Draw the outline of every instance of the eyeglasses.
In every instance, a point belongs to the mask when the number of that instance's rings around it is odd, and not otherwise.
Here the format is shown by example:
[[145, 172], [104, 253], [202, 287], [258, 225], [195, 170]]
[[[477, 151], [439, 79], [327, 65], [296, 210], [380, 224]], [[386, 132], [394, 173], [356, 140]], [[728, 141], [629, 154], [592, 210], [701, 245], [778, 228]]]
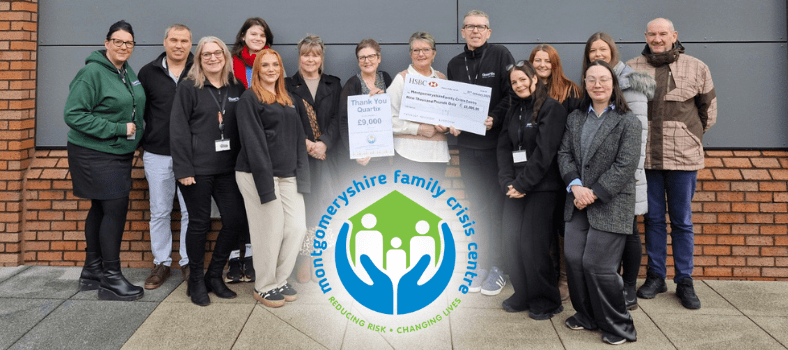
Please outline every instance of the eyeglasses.
[[359, 56], [358, 59], [359, 62], [363, 62], [368, 60], [371, 61], [380, 55], [376, 54], [373, 54], [371, 55], [363, 56]]
[[118, 39], [117, 39], [112, 38], [108, 40], [116, 47], [119, 48], [123, 46], [124, 44], [128, 48], [133, 48], [137, 42], [133, 41], [125, 41]]
[[434, 50], [434, 48], [430, 48], [426, 49], [411, 49], [410, 51], [411, 53], [420, 54], [426, 54]]
[[611, 81], [613, 77], [607, 76], [603, 76], [598, 78], [594, 77], [586, 77], [584, 80], [586, 84], [587, 85], [592, 86], [599, 82], [600, 84], [604, 84]]
[[481, 32], [481, 31], [485, 31], [489, 29], [489, 26], [485, 25], [464, 25], [463, 28], [465, 30], [472, 31], [477, 30]]
[[211, 56], [215, 56], [218, 58], [222, 57], [223, 55], [223, 50], [216, 50], [218, 51], [210, 52], [205, 52], [201, 53], [201, 55], [202, 59], [207, 60], [211, 58]]
[[523, 67], [526, 61], [524, 60], [520, 60], [522, 61], [518, 61], [514, 64], [510, 64], [506, 66], [506, 70], [508, 71], [515, 67]]

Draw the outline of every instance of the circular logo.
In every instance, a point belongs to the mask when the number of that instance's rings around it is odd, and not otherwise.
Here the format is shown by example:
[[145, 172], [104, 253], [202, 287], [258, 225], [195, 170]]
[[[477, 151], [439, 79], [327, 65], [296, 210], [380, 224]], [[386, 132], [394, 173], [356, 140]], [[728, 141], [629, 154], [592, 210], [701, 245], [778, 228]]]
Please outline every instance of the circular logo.
[[374, 144], [376, 140], [376, 139], [374, 135], [369, 135], [367, 138], [367, 142], [370, 144]]

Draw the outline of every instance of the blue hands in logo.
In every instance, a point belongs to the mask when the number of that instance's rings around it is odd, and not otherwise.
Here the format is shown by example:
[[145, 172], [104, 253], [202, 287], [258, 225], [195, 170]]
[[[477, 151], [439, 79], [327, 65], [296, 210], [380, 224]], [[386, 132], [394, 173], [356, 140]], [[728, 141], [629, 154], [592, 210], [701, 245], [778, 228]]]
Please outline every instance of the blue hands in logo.
[[[397, 314], [407, 314], [422, 309], [434, 301], [443, 291], [450, 280], [453, 272], [456, 259], [456, 255], [454, 247], [454, 241], [451, 232], [447, 223], [442, 223], [440, 227], [443, 235], [444, 243], [444, 250], [443, 259], [438, 270], [430, 280], [421, 285], [417, 283], [426, 269], [430, 262], [430, 256], [426, 254], [422, 256], [416, 265], [407, 273], [401, 278], [398, 284], [397, 299]], [[366, 266], [368, 273], [370, 270]]]
[[335, 259], [339, 277], [349, 294], [357, 301], [366, 307], [374, 311], [386, 314], [393, 314], [393, 285], [391, 279], [384, 273], [378, 269], [367, 255], [362, 255], [360, 259], [361, 264], [373, 281], [373, 285], [368, 285], [358, 277], [352, 269], [347, 257], [347, 237], [351, 227], [348, 223], [344, 223], [337, 238], [337, 243], [335, 253]]

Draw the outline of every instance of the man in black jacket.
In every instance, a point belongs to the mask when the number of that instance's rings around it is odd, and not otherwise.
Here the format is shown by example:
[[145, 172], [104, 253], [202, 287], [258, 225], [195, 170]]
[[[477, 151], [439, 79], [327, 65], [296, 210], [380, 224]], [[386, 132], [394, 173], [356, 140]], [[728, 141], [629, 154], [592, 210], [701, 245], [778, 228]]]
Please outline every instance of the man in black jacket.
[[[171, 216], [176, 187], [170, 150], [170, 114], [178, 83], [186, 77], [193, 62], [191, 31], [184, 24], [174, 24], [166, 29], [164, 43], [165, 52], [139, 70], [138, 76], [147, 96], [144, 118], [145, 130], [141, 145], [145, 151], [143, 157], [145, 172], [149, 187], [151, 216], [150, 225], [151, 247], [154, 258], [154, 266], [144, 285], [146, 289], [154, 289], [160, 286], [170, 275], [172, 243]], [[188, 213], [180, 192], [178, 192], [181, 211], [180, 244], [179, 250], [181, 257], [179, 263], [185, 281], [189, 272], [185, 240], [188, 221]]]
[[477, 222], [476, 239], [479, 244], [482, 268], [490, 270], [480, 270], [479, 276], [474, 279], [470, 291], [481, 291], [485, 295], [498, 295], [505, 284], [503, 270], [501, 219], [504, 195], [499, 191], [496, 151], [498, 137], [509, 103], [509, 95], [512, 91], [506, 67], [515, 62], [508, 49], [501, 45], [489, 44], [487, 41], [491, 34], [488, 15], [482, 11], [471, 10], [464, 17], [461, 33], [466, 42], [464, 52], [451, 59], [447, 68], [447, 76], [450, 80], [490, 87], [492, 89], [488, 117], [485, 123], [488, 132], [483, 136], [466, 132], [458, 135], [458, 144], [461, 172], [471, 204], [470, 209]]

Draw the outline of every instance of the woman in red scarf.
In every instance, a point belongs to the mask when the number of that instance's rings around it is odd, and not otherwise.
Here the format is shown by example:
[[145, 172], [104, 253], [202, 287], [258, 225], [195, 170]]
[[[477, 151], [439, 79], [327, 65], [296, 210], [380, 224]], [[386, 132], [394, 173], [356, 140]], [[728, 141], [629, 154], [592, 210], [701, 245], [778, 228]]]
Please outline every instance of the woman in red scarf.
[[273, 44], [274, 37], [267, 23], [261, 17], [253, 17], [246, 20], [237, 34], [235, 43], [232, 50], [233, 67], [235, 77], [248, 89], [250, 85], [253, 63], [258, 52], [269, 47]]
[[[252, 69], [257, 53], [273, 44], [273, 35], [268, 25], [262, 18], [253, 17], [246, 20], [237, 34], [236, 39], [231, 52], [234, 76], [248, 89], [251, 85]], [[238, 247], [230, 253], [229, 268], [225, 277], [225, 283], [255, 282], [255, 272], [252, 259], [252, 251], [248, 231], [239, 235]]]

